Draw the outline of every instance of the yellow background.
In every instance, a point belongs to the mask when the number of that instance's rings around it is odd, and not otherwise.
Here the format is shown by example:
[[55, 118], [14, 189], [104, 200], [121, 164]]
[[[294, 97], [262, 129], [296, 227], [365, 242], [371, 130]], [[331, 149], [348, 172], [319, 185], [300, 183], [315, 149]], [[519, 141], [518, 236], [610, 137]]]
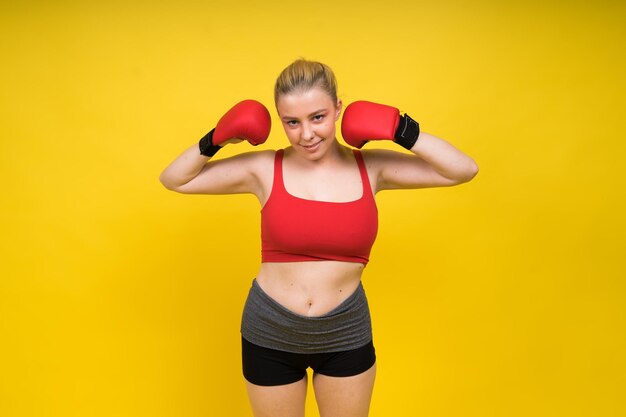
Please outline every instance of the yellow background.
[[[473, 182], [455, 188], [379, 193], [380, 232], [364, 277], [372, 311], [379, 366], [371, 416], [621, 416], [626, 414], [626, 320], [624, 272], [624, 86], [625, 2], [584, 1], [298, 2], [206, 1], [158, 2], [144, 1], [0, 3], [1, 119], [0, 416], [250, 416], [240, 369], [239, 326], [241, 308], [260, 259], [258, 202], [251, 196], [187, 196], [166, 191], [157, 180], [160, 170], [213, 126], [222, 113], [240, 99], [254, 98], [265, 103], [273, 113], [273, 131], [263, 150], [288, 145], [272, 106], [272, 86], [280, 70], [300, 56], [325, 62], [335, 70], [344, 103], [364, 99], [397, 106], [420, 122], [423, 130], [445, 138], [475, 158], [482, 170]], [[246, 143], [226, 147], [219, 158], [251, 150]], [[315, 416], [312, 396], [306, 407]]]

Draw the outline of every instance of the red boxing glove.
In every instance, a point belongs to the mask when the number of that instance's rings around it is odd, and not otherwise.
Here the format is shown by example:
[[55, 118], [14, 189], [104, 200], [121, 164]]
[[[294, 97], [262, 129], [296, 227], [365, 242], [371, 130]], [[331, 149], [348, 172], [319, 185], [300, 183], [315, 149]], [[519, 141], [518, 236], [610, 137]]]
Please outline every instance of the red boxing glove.
[[244, 100], [232, 107], [218, 122], [215, 128], [201, 139], [199, 145], [201, 154], [207, 156], [213, 156], [227, 140], [235, 138], [246, 140], [251, 144], [255, 146], [264, 143], [267, 139], [269, 135], [271, 127], [271, 117], [269, 112], [265, 106], [259, 102], [254, 100]]
[[419, 124], [407, 115], [401, 116], [398, 108], [366, 101], [356, 101], [347, 106], [344, 112], [341, 127], [342, 135], [346, 143], [359, 149], [370, 140], [392, 140], [409, 150], [413, 147], [419, 136]]

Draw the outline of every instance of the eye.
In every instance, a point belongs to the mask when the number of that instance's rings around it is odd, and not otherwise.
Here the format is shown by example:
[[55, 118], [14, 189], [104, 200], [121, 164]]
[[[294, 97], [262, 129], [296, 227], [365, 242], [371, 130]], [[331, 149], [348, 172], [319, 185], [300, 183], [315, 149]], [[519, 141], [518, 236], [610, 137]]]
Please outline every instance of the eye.
[[314, 121], [320, 121], [326, 116], [323, 114], [318, 114], [320, 115], [315, 115], [313, 118]]
[[288, 124], [286, 125], [293, 126], [297, 125], [298, 121], [296, 120], [288, 120], [286, 123]]

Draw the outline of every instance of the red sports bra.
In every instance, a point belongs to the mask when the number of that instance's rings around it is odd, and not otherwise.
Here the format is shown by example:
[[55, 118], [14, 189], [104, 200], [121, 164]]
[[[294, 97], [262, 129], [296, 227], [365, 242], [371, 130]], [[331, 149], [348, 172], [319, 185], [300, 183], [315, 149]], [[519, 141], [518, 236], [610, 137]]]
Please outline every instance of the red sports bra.
[[275, 155], [273, 184], [271, 193], [261, 212], [262, 262], [287, 262], [333, 260], [368, 264], [369, 255], [377, 234], [378, 224], [378, 213], [361, 152], [355, 149], [354, 154], [359, 170], [363, 187], [363, 193], [359, 199], [348, 202], [330, 202], [304, 199], [289, 194], [285, 188], [283, 180], [282, 163], [284, 150], [278, 150]]

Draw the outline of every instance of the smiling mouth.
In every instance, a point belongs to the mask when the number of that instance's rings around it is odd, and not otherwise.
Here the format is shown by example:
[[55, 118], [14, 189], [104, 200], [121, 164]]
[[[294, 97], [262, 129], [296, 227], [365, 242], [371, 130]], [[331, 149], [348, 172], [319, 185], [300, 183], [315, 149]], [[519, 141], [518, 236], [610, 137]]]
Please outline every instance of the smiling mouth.
[[303, 147], [309, 149], [313, 148], [319, 145], [322, 141], [322, 140], [319, 141], [313, 144], [309, 145], [300, 145]]

